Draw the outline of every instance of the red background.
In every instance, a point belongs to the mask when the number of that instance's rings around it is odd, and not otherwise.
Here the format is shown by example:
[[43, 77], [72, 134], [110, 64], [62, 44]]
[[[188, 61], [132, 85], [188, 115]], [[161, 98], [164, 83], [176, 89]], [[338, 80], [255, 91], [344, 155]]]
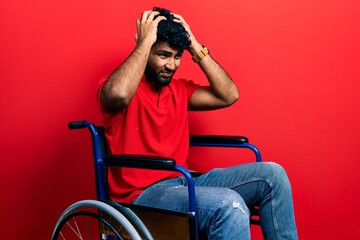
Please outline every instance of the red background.
[[[293, 186], [296, 217], [300, 239], [353, 239], [360, 234], [357, 219], [360, 213], [358, 204], [360, 181], [359, 173], [360, 125], [360, 67], [360, 2], [356, 0], [304, 0], [300, 1], [276, 0], [173, 1], [129, 0], [59, 0], [47, 1], [3, 0], [0, 4], [0, 70], [1, 85], [0, 92], [1, 166], [0, 171], [1, 193], [1, 236], [13, 239], [49, 239], [57, 217], [68, 205], [78, 200], [95, 197], [89, 136], [86, 131], [70, 132], [67, 128], [67, 121], [85, 119], [101, 123], [95, 99], [96, 86], [99, 78], [113, 70], [129, 53], [134, 46], [135, 22], [142, 11], [156, 5], [168, 8], [183, 15], [191, 26], [199, 41], [210, 49], [212, 54], [228, 71], [239, 86], [241, 98], [235, 105], [225, 110], [191, 114], [191, 133], [244, 134], [259, 147], [266, 161], [276, 161], [286, 168]], [[203, 84], [207, 81], [186, 53], [177, 77], [191, 78]], [[213, 156], [219, 161], [234, 157], [235, 153], [225, 155], [216, 153], [208, 154], [195, 150], [190, 155]], [[260, 239], [257, 228], [253, 227], [254, 239]], [[210, 168], [213, 162], [204, 165], [200, 168]]]

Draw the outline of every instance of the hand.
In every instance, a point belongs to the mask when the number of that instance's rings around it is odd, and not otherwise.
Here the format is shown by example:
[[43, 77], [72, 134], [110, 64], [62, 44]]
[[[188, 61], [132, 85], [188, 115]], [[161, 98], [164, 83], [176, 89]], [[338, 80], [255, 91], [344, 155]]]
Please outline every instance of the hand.
[[187, 50], [193, 55], [200, 51], [202, 49], [202, 45], [197, 41], [189, 26], [181, 15], [177, 14], [173, 14], [175, 18], [174, 17], [174, 22], [177, 22], [183, 25], [183, 26], [188, 33], [190, 37], [191, 43], [188, 48]]
[[141, 18], [137, 20], [136, 24], [137, 28], [137, 33], [135, 36], [135, 40], [137, 44], [149, 41], [147, 42], [152, 46], [156, 41], [157, 35], [156, 37], [158, 24], [161, 21], [166, 19], [166, 17], [162, 16], [160, 16], [155, 19], [154, 18], [160, 13], [156, 11], [145, 11], [144, 13], [143, 11]]

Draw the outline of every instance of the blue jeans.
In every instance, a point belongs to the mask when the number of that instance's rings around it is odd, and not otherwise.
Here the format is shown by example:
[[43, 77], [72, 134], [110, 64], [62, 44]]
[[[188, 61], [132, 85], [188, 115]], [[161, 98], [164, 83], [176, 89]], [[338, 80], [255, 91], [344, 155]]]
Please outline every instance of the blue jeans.
[[[238, 165], [233, 167], [221, 169], [214, 169], [207, 173], [195, 178], [197, 208], [199, 232], [201, 239], [229, 239], [237, 240], [250, 239], [250, 225], [249, 221], [250, 215], [249, 209], [256, 205], [260, 207], [260, 216], [261, 228], [265, 239], [275, 240], [278, 239], [297, 239], [297, 233], [294, 216], [291, 187], [285, 171], [280, 165], [274, 163], [264, 162]], [[134, 202], [136, 204], [178, 211], [188, 211], [188, 195], [185, 178], [183, 177], [167, 180], [152, 185], [145, 190]]]

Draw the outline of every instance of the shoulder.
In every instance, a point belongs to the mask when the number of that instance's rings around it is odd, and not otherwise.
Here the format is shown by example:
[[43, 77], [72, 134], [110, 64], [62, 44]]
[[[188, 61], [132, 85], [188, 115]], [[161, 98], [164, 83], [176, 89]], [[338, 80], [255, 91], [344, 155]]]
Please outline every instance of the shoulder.
[[179, 78], [181, 79], [173, 79], [170, 84], [170, 87], [182, 88], [188, 90], [194, 91], [196, 88], [200, 86], [200, 85], [191, 80], [186, 80], [188, 79]]

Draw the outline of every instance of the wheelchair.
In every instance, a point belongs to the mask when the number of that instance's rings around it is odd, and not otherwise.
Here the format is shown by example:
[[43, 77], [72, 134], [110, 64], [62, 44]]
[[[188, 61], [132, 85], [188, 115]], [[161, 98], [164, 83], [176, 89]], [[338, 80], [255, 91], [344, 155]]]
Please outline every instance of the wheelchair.
[[[104, 128], [101, 126], [97, 126], [88, 121], [77, 121], [68, 123], [69, 130], [87, 128], [91, 133], [97, 200], [84, 200], [76, 202], [63, 211], [55, 225], [51, 240], [72, 239], [99, 239], [103, 240], [110, 239], [132, 239], [137, 240], [144, 239], [148, 240], [155, 239], [168, 239], [195, 240], [199, 239], [198, 235], [194, 181], [193, 177], [200, 173], [191, 172], [181, 166], [177, 166], [174, 159], [159, 157], [139, 155], [111, 155], [107, 153], [107, 148], [104, 133]], [[184, 175], [188, 183], [188, 188], [189, 208], [187, 212], [179, 212], [153, 208], [132, 204], [112, 202], [107, 193], [107, 171], [110, 166], [124, 167], [129, 168], [138, 168], [179, 172]], [[206, 135], [204, 136], [190, 136], [190, 146], [197, 147], [236, 148], [246, 148], [251, 150], [255, 155], [257, 162], [261, 162], [262, 158], [259, 150], [244, 137], [236, 136], [224, 136]], [[260, 225], [258, 210], [258, 206], [251, 210], [251, 215], [250, 224]]]

